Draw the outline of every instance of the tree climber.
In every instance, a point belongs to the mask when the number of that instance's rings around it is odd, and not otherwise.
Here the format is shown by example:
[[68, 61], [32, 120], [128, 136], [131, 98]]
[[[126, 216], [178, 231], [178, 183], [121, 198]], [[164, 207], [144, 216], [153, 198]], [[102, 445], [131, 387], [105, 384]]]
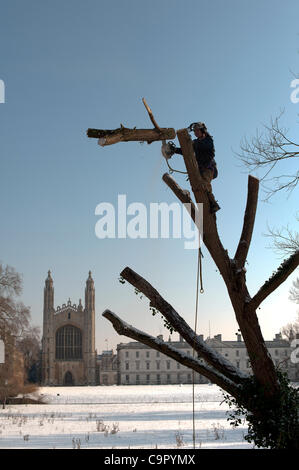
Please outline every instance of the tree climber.
[[[194, 132], [196, 139], [193, 139], [193, 146], [200, 173], [203, 179], [210, 204], [210, 209], [211, 213], [216, 213], [220, 208], [212, 192], [211, 180], [217, 178], [218, 172], [215, 159], [215, 152], [213, 138], [208, 132], [205, 124], [201, 122], [196, 122], [189, 125], [189, 130]], [[162, 143], [162, 153], [165, 158], [170, 158], [174, 154], [178, 154], [182, 155], [182, 149], [176, 147], [173, 142], [166, 143], [168, 144]]]

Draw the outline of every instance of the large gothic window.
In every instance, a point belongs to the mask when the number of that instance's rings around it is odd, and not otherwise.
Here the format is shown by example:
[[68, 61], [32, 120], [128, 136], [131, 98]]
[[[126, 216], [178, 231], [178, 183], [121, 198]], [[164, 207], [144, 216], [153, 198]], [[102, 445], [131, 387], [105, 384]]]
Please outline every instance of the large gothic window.
[[56, 332], [56, 359], [71, 360], [82, 359], [82, 334], [80, 329], [70, 325], [62, 327]]

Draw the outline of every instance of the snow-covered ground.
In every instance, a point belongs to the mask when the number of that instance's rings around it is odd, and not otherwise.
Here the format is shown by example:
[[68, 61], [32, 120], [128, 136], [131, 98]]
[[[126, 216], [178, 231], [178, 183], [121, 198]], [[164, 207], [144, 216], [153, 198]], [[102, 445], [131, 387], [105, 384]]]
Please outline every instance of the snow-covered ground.
[[[179, 448], [184, 449], [193, 447], [192, 407], [192, 385], [168, 385], [164, 386], [57, 387], [43, 387], [38, 390], [48, 404], [43, 405], [8, 405], [4, 410], [0, 408], [0, 448], [103, 448], [108, 449], [131, 448]], [[220, 389], [214, 385], [195, 385], [195, 431], [197, 448], [249, 448], [253, 447], [244, 440], [246, 426], [233, 429], [227, 421], [226, 412], [228, 408], [226, 404], [222, 403], [223, 397]]]

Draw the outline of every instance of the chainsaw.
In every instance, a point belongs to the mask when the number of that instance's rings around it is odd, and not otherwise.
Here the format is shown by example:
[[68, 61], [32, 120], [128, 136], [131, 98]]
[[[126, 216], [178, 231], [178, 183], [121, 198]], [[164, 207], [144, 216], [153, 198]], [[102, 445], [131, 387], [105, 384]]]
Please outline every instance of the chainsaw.
[[166, 160], [170, 159], [175, 152], [176, 147], [174, 143], [171, 141], [167, 143], [166, 142], [164, 139], [162, 142], [161, 152], [163, 156]]

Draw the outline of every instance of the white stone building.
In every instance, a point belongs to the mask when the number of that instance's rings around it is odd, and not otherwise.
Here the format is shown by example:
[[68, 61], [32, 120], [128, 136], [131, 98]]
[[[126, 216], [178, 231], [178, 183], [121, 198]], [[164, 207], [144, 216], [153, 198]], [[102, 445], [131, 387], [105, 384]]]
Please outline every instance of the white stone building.
[[[163, 354], [139, 342], [131, 342], [127, 343], [121, 343], [117, 345], [118, 367], [118, 385], [171, 384], [184, 384], [193, 382], [192, 374], [192, 370]], [[245, 344], [239, 333], [237, 336], [237, 341], [223, 341], [220, 333], [212, 338], [205, 339], [206, 344], [215, 349], [237, 367], [249, 374], [251, 373], [250, 363]], [[289, 378], [294, 381], [299, 381], [299, 371], [295, 364], [291, 363], [290, 358], [292, 351], [290, 344], [287, 340], [282, 339], [281, 334], [277, 334], [273, 340], [265, 342], [271, 356], [275, 364], [288, 372]], [[167, 341], [175, 348], [192, 356], [193, 352], [192, 347], [180, 337], [180, 341]], [[208, 379], [198, 373], [194, 373], [194, 383], [209, 383]], [[162, 334], [158, 338], [163, 339]]]
[[118, 370], [117, 355], [113, 353], [113, 350], [104, 350], [101, 354], [97, 356], [97, 384], [102, 385], [113, 385], [118, 383]]

